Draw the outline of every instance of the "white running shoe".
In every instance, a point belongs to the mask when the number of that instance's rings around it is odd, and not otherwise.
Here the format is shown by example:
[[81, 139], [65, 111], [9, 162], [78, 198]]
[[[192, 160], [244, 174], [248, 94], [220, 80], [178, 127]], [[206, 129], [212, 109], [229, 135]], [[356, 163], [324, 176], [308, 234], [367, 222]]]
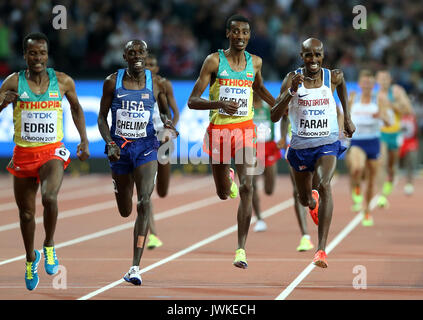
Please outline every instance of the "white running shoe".
[[257, 220], [257, 221], [254, 228], [254, 232], [262, 232], [267, 230], [267, 226], [265, 222], [262, 220]]
[[404, 193], [407, 195], [412, 195], [414, 192], [414, 186], [412, 184], [408, 183], [404, 186]]
[[123, 279], [126, 281], [138, 286], [142, 284], [142, 280], [140, 275], [139, 272], [139, 268], [138, 266], [134, 266], [129, 269], [129, 271], [124, 275]]

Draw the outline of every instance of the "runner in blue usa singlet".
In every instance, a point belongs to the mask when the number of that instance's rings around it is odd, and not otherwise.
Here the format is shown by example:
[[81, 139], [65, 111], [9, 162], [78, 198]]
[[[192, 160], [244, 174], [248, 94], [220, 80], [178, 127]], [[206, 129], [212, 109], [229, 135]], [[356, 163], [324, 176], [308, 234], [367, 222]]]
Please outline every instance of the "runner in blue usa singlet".
[[146, 85], [144, 89], [138, 90], [129, 90], [124, 87], [122, 81], [126, 69], [119, 69], [116, 78], [115, 94], [111, 105], [112, 121], [110, 132], [112, 138], [121, 149], [120, 159], [116, 162], [110, 162], [112, 171], [119, 174], [126, 174], [133, 171], [137, 166], [150, 161], [157, 160], [157, 149], [159, 145], [156, 136], [156, 132], [153, 123], [153, 119], [154, 105], [156, 101], [154, 97], [152, 79], [150, 70], [145, 70]]
[[[133, 232], [133, 255], [132, 264], [128, 272], [124, 275], [123, 279], [135, 285], [142, 285], [139, 267], [148, 231], [148, 220], [152, 213], [151, 196], [154, 189], [157, 173], [157, 149], [159, 145], [153, 123], [154, 103], [158, 102], [161, 120], [174, 138], [178, 135], [170, 119], [170, 112], [167, 106], [165, 88], [152, 77], [150, 70], [145, 69], [148, 52], [146, 42], [139, 40], [133, 40], [126, 43], [123, 56], [128, 66], [107, 77], [103, 85], [103, 91], [98, 118], [98, 128], [106, 144], [106, 153], [110, 164], [116, 200], [119, 213], [122, 217], [127, 217], [132, 213], [134, 186], [137, 194], [137, 203], [136, 208], [137, 216]], [[110, 129], [107, 119], [110, 110], [112, 117], [112, 123]]]

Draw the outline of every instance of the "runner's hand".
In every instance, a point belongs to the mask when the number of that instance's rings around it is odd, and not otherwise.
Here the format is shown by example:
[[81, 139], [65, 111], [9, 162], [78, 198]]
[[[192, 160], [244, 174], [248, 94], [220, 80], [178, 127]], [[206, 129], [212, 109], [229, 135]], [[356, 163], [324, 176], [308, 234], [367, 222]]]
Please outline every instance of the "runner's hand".
[[232, 115], [237, 111], [239, 107], [238, 103], [237, 103], [233, 101], [220, 101], [220, 108], [224, 110], [227, 114]]
[[344, 133], [345, 137], [350, 138], [351, 138], [356, 129], [356, 128], [354, 124], [350, 118], [348, 119], [344, 119]]
[[175, 139], [176, 138], [179, 136], [179, 133], [174, 126], [172, 120], [168, 119], [164, 124], [164, 127], [167, 132], [165, 132], [164, 136], [165, 142], [169, 140], [169, 138]]
[[81, 142], [77, 147], [77, 155], [80, 161], [84, 161], [88, 159], [90, 155], [88, 147], [88, 142]]
[[16, 92], [11, 90], [9, 90], [4, 93], [3, 103], [2, 101], [2, 106], [5, 107], [10, 103], [14, 103], [16, 101], [19, 96], [20, 95]]
[[304, 82], [304, 76], [305, 75], [298, 73], [294, 75], [291, 81], [291, 90], [295, 92], [298, 91], [298, 86]]
[[113, 142], [107, 144], [107, 151], [108, 159], [112, 162], [118, 161], [120, 158], [120, 148]]
[[281, 138], [277, 143], [277, 148], [280, 149], [285, 149], [286, 147], [286, 138]]

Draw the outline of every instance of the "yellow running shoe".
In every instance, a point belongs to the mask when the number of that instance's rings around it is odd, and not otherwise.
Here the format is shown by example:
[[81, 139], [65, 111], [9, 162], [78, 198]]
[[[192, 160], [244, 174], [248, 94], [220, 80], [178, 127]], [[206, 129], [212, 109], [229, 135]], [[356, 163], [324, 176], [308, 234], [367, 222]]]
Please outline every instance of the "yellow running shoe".
[[383, 195], [388, 196], [392, 193], [393, 189], [393, 185], [392, 182], [388, 181], [386, 181], [383, 185]]
[[387, 197], [383, 195], [380, 195], [377, 201], [377, 206], [380, 208], [387, 208], [389, 207], [389, 203]]
[[152, 234], [149, 235], [149, 240], [147, 246], [147, 248], [151, 250], [155, 248], [160, 247], [163, 245], [162, 241], [156, 236]]
[[373, 219], [370, 214], [366, 213], [364, 215], [363, 213], [362, 225], [366, 227], [370, 227], [374, 225]]
[[229, 177], [232, 183], [231, 185], [230, 192], [230, 198], [236, 198], [238, 194], [238, 187], [235, 182], [235, 173], [232, 167], [231, 169], [230, 167], [229, 172]]
[[246, 254], [244, 249], [237, 249], [236, 252], [235, 258], [233, 262], [233, 265], [239, 268], [246, 269], [248, 268], [248, 266], [246, 258]]
[[360, 194], [356, 194], [353, 190], [352, 195], [352, 199], [353, 203], [352, 210], [353, 212], [357, 212], [361, 211], [362, 207], [363, 197], [364, 196]]
[[300, 252], [302, 252], [310, 250], [314, 248], [314, 246], [309, 238], [309, 236], [303, 236], [300, 241], [300, 245], [298, 246], [296, 250]]

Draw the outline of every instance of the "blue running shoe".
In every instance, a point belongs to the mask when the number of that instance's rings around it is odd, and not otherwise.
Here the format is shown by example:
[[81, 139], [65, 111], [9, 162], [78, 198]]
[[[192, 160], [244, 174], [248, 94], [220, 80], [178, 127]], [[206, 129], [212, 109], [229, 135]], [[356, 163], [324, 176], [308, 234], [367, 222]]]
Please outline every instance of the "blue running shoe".
[[56, 274], [58, 272], [58, 268], [59, 264], [56, 254], [55, 248], [53, 246], [51, 247], [46, 247], [44, 246], [43, 248], [45, 260], [44, 266], [47, 273], [47, 274], [52, 275]]
[[38, 265], [41, 259], [41, 255], [39, 251], [38, 250], [34, 250], [35, 254], [35, 260], [32, 262], [28, 262], [27, 260], [26, 264], [25, 281], [27, 289], [31, 291], [35, 289], [37, 286], [39, 282], [38, 272], [37, 271]]

